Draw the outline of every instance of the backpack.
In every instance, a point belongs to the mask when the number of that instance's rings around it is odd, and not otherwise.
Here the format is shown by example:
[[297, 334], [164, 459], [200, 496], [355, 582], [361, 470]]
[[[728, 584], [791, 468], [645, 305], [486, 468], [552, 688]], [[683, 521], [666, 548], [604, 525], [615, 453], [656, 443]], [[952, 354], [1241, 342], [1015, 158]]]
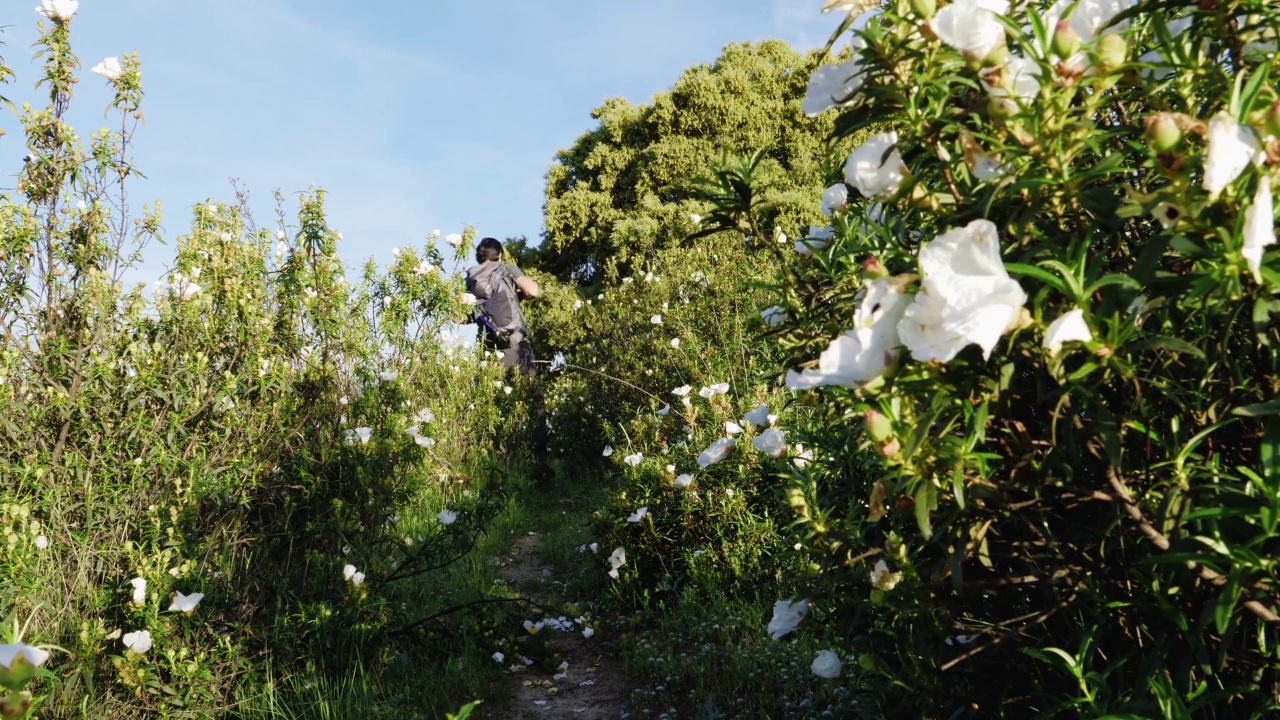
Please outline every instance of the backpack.
[[516, 330], [528, 332], [519, 304], [517, 289], [503, 262], [488, 262], [469, 269], [467, 275], [467, 285], [470, 292], [478, 299], [475, 306], [476, 322], [484, 327], [499, 340], [504, 341]]

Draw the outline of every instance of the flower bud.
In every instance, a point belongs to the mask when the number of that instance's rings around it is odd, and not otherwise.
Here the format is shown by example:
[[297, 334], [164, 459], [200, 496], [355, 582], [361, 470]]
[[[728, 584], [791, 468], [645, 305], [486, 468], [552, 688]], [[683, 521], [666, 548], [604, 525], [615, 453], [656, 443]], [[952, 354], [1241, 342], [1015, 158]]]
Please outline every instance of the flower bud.
[[1051, 41], [1051, 48], [1054, 54], [1063, 59], [1069, 58], [1079, 51], [1081, 43], [1081, 38], [1070, 26], [1068, 20], [1060, 20], [1054, 29]]
[[1280, 137], [1280, 100], [1277, 100], [1271, 107], [1267, 114], [1265, 123], [1268, 134], [1275, 136]]
[[1098, 40], [1097, 49], [1098, 70], [1104, 74], [1108, 74], [1124, 64], [1127, 60], [1128, 44], [1125, 38], [1120, 33], [1109, 33], [1104, 35]]
[[892, 438], [884, 442], [878, 443], [877, 448], [881, 455], [887, 459], [893, 459], [898, 457], [901, 451], [901, 444], [897, 438]]
[[802, 490], [793, 487], [788, 489], [787, 493], [789, 503], [793, 510], [801, 517], [808, 517], [808, 512], [807, 503]]
[[910, 0], [910, 6], [913, 11], [924, 20], [928, 20], [932, 18], [936, 12], [936, 0]]
[[1183, 133], [1176, 120], [1170, 113], [1160, 112], [1146, 118], [1146, 138], [1153, 149], [1157, 152], [1167, 152], [1176, 148], [1183, 138]]
[[888, 417], [873, 409], [864, 412], [864, 419], [866, 430], [870, 437], [877, 443], [881, 443], [893, 437], [893, 429], [891, 420]]
[[862, 277], [866, 280], [873, 280], [888, 277], [889, 273], [877, 257], [871, 256], [864, 260], [862, 264]]

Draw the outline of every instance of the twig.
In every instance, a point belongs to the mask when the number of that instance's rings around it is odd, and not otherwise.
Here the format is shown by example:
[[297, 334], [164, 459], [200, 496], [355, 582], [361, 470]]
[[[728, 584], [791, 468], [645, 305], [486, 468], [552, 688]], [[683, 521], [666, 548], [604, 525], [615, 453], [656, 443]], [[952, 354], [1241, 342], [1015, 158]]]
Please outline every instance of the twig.
[[[1107, 479], [1118, 500], [1132, 520], [1136, 522], [1144, 536], [1154, 545], [1162, 551], [1169, 551], [1171, 542], [1147, 520], [1126, 485], [1113, 466], [1108, 465], [1106, 473]], [[1214, 570], [1190, 560], [1187, 564], [1189, 569], [1197, 572], [1201, 578], [1216, 586], [1224, 586], [1227, 582], [1227, 578]], [[1266, 622], [1280, 624], [1280, 617], [1256, 600], [1246, 599], [1243, 603], [1244, 607]], [[1246, 598], [1248, 594], [1242, 593]]]
[[443, 609], [395, 631], [394, 634], [404, 634], [440, 618], [459, 611], [483, 605], [505, 603], [522, 603], [537, 608], [545, 613], [547, 608], [527, 598], [484, 598]]
[[941, 666], [940, 670], [944, 672], [964, 661], [985, 651], [1003, 643], [1015, 635], [1032, 626], [1041, 624], [1058, 612], [1071, 604], [1078, 595], [1074, 593], [1053, 607], [1035, 616], [1017, 628], [1007, 631], [989, 643], [972, 649], [949, 661]]

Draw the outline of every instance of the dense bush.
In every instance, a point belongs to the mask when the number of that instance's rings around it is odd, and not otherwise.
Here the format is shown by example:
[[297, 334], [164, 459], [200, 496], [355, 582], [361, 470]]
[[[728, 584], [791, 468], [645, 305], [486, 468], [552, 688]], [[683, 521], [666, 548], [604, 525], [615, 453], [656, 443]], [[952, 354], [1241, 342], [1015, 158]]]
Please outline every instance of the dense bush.
[[[793, 437], [814, 446], [819, 460], [801, 472], [791, 491], [806, 549], [821, 571], [813, 589], [814, 613], [843, 627], [886, 717], [1264, 717], [1277, 710], [1276, 524], [1280, 511], [1280, 406], [1276, 405], [1280, 273], [1270, 192], [1280, 115], [1272, 65], [1280, 14], [1265, 2], [949, 3], [894, 0], [853, 32], [853, 58], [818, 70], [809, 83], [810, 109], [839, 107], [836, 136], [880, 129], [849, 156], [843, 180], [822, 197], [833, 224], [779, 272], [779, 301], [787, 318], [776, 331], [802, 411], [783, 414]], [[724, 211], [740, 227], [744, 210], [726, 202]]]
[[[74, 3], [45, 2], [39, 45], [49, 103], [21, 111], [28, 151], [14, 196], [0, 197], [0, 450], [0, 523], [5, 529], [0, 607], [12, 621], [4, 641], [51, 646], [44, 679], [32, 687], [43, 717], [213, 714], [236, 703], [253, 703], [295, 672], [344, 674], [354, 662], [375, 677], [384, 658], [419, 651], [423, 634], [407, 630], [427, 607], [400, 582], [438, 570], [465, 554], [502, 505], [501, 461], [490, 449], [523, 418], [497, 367], [443, 342], [439, 331], [463, 313], [460, 282], [442, 277], [434, 240], [423, 250], [403, 248], [385, 272], [370, 263], [360, 280], [348, 282], [336, 253], [341, 235], [328, 227], [319, 190], [301, 197], [295, 225], [255, 226], [243, 194], [233, 203], [198, 203], [190, 230], [177, 239], [172, 270], [152, 287], [124, 288], [122, 280], [161, 225], [158, 208], [131, 217], [127, 182], [137, 171], [128, 157], [142, 97], [137, 56], [93, 68], [113, 86], [119, 130], [98, 132], [85, 143], [64, 120], [80, 68], [69, 42]], [[14, 694], [7, 709], [19, 710], [33, 698]]]

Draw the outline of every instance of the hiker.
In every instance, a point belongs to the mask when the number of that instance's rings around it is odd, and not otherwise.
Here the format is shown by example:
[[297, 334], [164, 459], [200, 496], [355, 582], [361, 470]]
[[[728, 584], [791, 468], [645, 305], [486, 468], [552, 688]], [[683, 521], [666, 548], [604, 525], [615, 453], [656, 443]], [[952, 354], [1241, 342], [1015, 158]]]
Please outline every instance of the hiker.
[[515, 267], [502, 261], [503, 247], [499, 241], [491, 237], [480, 240], [476, 250], [477, 265], [467, 270], [466, 285], [467, 291], [477, 298], [475, 313], [486, 347], [501, 353], [503, 366], [509, 369], [517, 369], [525, 373], [533, 373], [535, 366], [528, 328], [520, 308], [520, 300], [536, 298], [541, 294], [538, 284]]

